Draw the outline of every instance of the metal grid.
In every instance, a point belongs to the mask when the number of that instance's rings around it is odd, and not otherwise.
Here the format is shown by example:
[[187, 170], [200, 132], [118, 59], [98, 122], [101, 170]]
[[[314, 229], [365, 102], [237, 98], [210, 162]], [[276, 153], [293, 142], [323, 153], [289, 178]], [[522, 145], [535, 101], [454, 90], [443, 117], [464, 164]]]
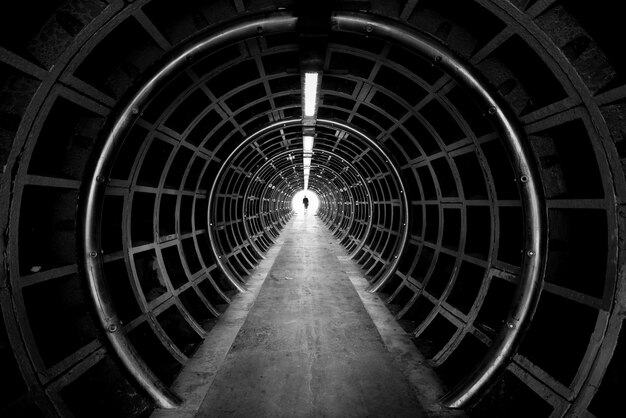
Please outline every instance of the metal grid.
[[[373, 152], [338, 129], [319, 130], [319, 177], [311, 176], [311, 186], [322, 197], [320, 215], [374, 281], [383, 272], [398, 243], [399, 223], [408, 223], [409, 237], [397, 270], [382, 290], [389, 304], [450, 387], [463, 378], [472, 363], [481, 358], [505, 318], [518, 276], [524, 216], [512, 173], [496, 134], [478, 109], [451, 79], [406, 49], [371, 38], [334, 32], [328, 40], [319, 117], [351, 125], [381, 145], [399, 172], [411, 205], [407, 217], [397, 212], [395, 180]], [[497, 386], [470, 412], [477, 414], [509, 414], [610, 416], [620, 399], [625, 351], [621, 329], [624, 302], [621, 278], [624, 178], [621, 166], [625, 89], [613, 41], [576, 5], [558, 1], [424, 1], [366, 2], [357, 7], [398, 19], [437, 38], [479, 70], [507, 102], [523, 126], [540, 170], [548, 209], [549, 243], [545, 282], [537, 313], [520, 349]], [[182, 2], [173, 13], [165, 1], [82, 1], [44, 7], [22, 32], [23, 39], [4, 37], [0, 49], [1, 135], [12, 148], [3, 149], [2, 219], [5, 268], [1, 280], [3, 377], [15, 388], [3, 395], [4, 413], [82, 415], [87, 400], [118, 416], [135, 416], [153, 406], [129, 384], [96, 329], [75, 257], [75, 207], [84, 168], [100, 131], [123, 95], [162, 55], [192, 35], [240, 13], [274, 9], [265, 2]], [[289, 215], [290, 193], [301, 185], [300, 167], [289, 163], [267, 139], [267, 166], [254, 161], [260, 150], [241, 153], [223, 181], [225, 204], [218, 205], [223, 231], [211, 232], [205, 216], [211, 182], [238, 143], [267, 124], [299, 117], [297, 39], [291, 35], [268, 35], [230, 46], [189, 67], [144, 110], [120, 153], [106, 192], [103, 242], [105, 270], [124, 328], [144, 359], [164, 382], [170, 382], [230, 299], [234, 288], [209, 250], [211, 233], [224, 237], [216, 241], [231, 273], [241, 280], [276, 237]], [[297, 130], [288, 135], [277, 130], [273, 139], [297, 150]], [[107, 393], [108, 382], [115, 382], [123, 390]]]

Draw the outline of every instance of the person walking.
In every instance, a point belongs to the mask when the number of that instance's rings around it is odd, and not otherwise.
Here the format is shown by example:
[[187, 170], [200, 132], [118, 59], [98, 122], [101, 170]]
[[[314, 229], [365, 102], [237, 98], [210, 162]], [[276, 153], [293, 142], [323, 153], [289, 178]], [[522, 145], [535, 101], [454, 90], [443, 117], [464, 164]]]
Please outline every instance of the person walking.
[[307, 208], [308, 210], [309, 201], [307, 197], [305, 195], [303, 199], [303, 204], [306, 212]]

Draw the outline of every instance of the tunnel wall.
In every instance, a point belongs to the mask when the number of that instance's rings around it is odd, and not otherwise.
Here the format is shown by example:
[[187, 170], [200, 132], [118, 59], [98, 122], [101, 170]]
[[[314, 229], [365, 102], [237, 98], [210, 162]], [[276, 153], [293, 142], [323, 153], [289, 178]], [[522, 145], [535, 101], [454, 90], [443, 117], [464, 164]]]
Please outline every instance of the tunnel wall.
[[[97, 325], [76, 254], [76, 206], [83, 174], [104, 127], [143, 75], [189, 37], [241, 15], [291, 6], [289, 2], [179, 1], [175, 10], [165, 1], [72, 0], [3, 5], [2, 22], [16, 20], [21, 26], [3, 24], [0, 49], [0, 153], [3, 168], [0, 205], [4, 269], [0, 277], [0, 297], [3, 321], [0, 330], [0, 367], [3, 371], [2, 414], [20, 416], [87, 416], [97, 410], [103, 416], [140, 416], [155, 406], [119, 363]], [[432, 1], [339, 3], [339, 7], [387, 16], [429, 34], [478, 70], [506, 101], [523, 126], [539, 167], [548, 208], [549, 244], [544, 289], [531, 327], [503, 377], [470, 412], [476, 416], [611, 416], [619, 408], [626, 353], [622, 329], [623, 295], [623, 212], [624, 66], [610, 2], [586, 10], [577, 1]], [[339, 154], [331, 148], [339, 141], [333, 129], [318, 131], [320, 177], [311, 177], [311, 186], [321, 198], [320, 215], [374, 284], [385, 272], [403, 243], [397, 269], [380, 294], [449, 387], [453, 387], [485, 353], [511, 305], [519, 271], [523, 224], [519, 194], [501, 143], [484, 116], [459, 87], [431, 64], [405, 49], [374, 38], [335, 33], [329, 39], [319, 118], [344, 122], [378, 142], [398, 170], [410, 204], [408, 213], [401, 213], [386, 163], [359, 156], [364, 146], [346, 137], [347, 146]], [[118, 158], [106, 192], [102, 242], [107, 280], [128, 336], [149, 367], [169, 385], [235, 293], [229, 274], [241, 282], [291, 216], [290, 197], [300, 185], [301, 173], [285, 160], [257, 173], [260, 181], [248, 184], [247, 175], [256, 173], [254, 160], [244, 161], [221, 179], [224, 190], [214, 232], [207, 226], [208, 191], [222, 164], [245, 137], [271, 123], [300, 116], [295, 38], [266, 36], [236, 44], [198, 62], [158, 94], [129, 135]], [[401, 225], [408, 228], [408, 241], [399, 241]], [[229, 261], [221, 268], [214, 255], [222, 255]], [[224, 74], [239, 75], [232, 85]], [[218, 252], [209, 251], [211, 235]]]

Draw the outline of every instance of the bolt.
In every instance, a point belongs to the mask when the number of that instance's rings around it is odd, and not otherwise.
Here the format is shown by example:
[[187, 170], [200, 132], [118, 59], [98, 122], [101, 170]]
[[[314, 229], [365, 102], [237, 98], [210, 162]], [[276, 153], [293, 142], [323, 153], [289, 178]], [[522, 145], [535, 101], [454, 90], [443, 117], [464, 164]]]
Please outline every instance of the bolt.
[[520, 181], [523, 183], [524, 183], [528, 182], [529, 178], [527, 177], [529, 176], [523, 175], [520, 177]]
[[535, 255], [535, 252], [532, 250], [531, 250], [527, 252], [527, 255], [531, 257]]
[[440, 56], [436, 56], [435, 58], [435, 62], [439, 63], [440, 62], [442, 61], [442, 57]]
[[98, 176], [97, 175], [96, 180], [98, 183], [103, 183], [105, 180], [103, 176]]
[[139, 113], [139, 109], [136, 107], [132, 107], [131, 109], [131, 113], [135, 115], [137, 115]]
[[117, 331], [118, 330], [118, 326], [115, 324], [113, 323], [109, 325], [107, 329], [108, 329], [109, 332], [113, 333]]
[[88, 254], [92, 257], [96, 257], [97, 256], [97, 252], [96, 251], [92, 251]]
[[510, 329], [514, 328], [514, 324], [509, 322], [507, 322], [507, 327]]
[[496, 113], [497, 109], [495, 107], [491, 107], [488, 109], [488, 113], [492, 115]]
[[366, 32], [370, 33], [374, 30], [373, 29], [372, 25], [368, 25], [370, 24], [366, 25]]

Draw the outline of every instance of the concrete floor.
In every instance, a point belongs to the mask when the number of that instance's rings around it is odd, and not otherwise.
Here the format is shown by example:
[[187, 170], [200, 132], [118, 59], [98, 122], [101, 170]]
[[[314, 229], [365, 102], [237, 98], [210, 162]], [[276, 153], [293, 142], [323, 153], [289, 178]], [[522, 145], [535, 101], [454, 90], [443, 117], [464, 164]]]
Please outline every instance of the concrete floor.
[[442, 392], [434, 375], [410, 341], [409, 336], [398, 326], [377, 296], [366, 292], [367, 282], [336, 240], [313, 214], [299, 214], [289, 222], [278, 243], [257, 268], [247, 284], [249, 291], [237, 296], [178, 380], [173, 389], [187, 400], [180, 410], [157, 411], [152, 418], [179, 417], [435, 417], [460, 416], [454, 412], [439, 410], [434, 401]]

